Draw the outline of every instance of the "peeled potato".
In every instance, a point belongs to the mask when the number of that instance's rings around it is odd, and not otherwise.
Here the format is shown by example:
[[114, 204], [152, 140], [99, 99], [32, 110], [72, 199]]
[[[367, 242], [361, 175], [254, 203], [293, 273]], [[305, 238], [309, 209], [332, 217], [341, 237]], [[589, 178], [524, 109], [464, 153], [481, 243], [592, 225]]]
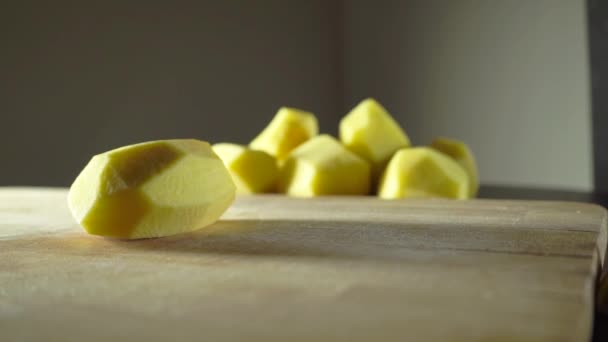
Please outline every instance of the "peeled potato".
[[388, 164], [380, 182], [378, 196], [385, 199], [412, 198], [427, 198], [438, 197], [460, 199], [469, 198], [469, 191], [468, 176], [462, 167], [450, 157], [431, 148], [424, 147], [402, 149], [395, 153]]
[[468, 146], [464, 142], [452, 139], [440, 137], [433, 140], [431, 147], [451, 157], [464, 168], [469, 177], [469, 192], [471, 197], [475, 197], [477, 194], [479, 186], [478, 175], [476, 164], [474, 156]]
[[280, 172], [279, 185], [281, 191], [293, 196], [304, 197], [310, 197], [322, 195], [365, 195], [369, 193], [370, 187], [370, 164], [344, 147], [334, 138], [328, 135], [320, 135], [308, 141], [292, 151], [282, 167]]
[[242, 145], [226, 143], [213, 144], [213, 150], [222, 160], [228, 169], [237, 187], [237, 193], [246, 194], [270, 192], [275, 191], [278, 179], [278, 166], [275, 158], [263, 151], [254, 150]]
[[396, 121], [390, 115], [383, 106], [373, 99], [369, 98], [362, 101], [354, 108], [341, 120], [339, 128], [340, 139], [346, 147], [371, 163], [373, 176], [375, 181], [379, 178], [384, 168], [393, 154], [399, 149], [410, 146], [410, 141], [408, 137]]
[[207, 142], [195, 140], [166, 140], [149, 142], [127, 146], [94, 156], [78, 176], [70, 188], [68, 199], [69, 206], [74, 217], [88, 233], [103, 236], [130, 239], [158, 237], [196, 230], [215, 222], [234, 201], [236, 188], [228, 171]]
[[292, 150], [309, 139], [318, 134], [318, 125], [316, 117], [311, 113], [292, 108], [281, 107], [269, 125], [249, 144], [252, 149], [264, 151], [273, 156], [279, 160], [285, 159]]

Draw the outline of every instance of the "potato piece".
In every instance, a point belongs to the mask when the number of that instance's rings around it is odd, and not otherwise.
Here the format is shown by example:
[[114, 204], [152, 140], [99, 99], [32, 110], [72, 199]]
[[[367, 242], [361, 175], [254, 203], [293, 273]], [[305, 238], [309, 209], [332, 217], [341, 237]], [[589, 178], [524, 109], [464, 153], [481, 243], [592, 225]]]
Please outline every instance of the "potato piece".
[[228, 171], [207, 142], [195, 140], [166, 140], [149, 142], [127, 146], [94, 156], [72, 184], [68, 197], [68, 203], [74, 217], [88, 233], [110, 237], [133, 239], [166, 236], [195, 230], [206, 226], [216, 221], [234, 200], [236, 188]]
[[228, 169], [237, 187], [237, 193], [242, 194], [262, 193], [276, 191], [276, 187], [278, 179], [278, 168], [276, 159], [267, 153], [263, 151], [254, 150], [242, 145], [227, 143], [213, 144], [213, 150], [222, 160]]
[[386, 165], [394, 153], [399, 149], [410, 146], [410, 141], [408, 137], [396, 121], [390, 115], [383, 106], [373, 99], [369, 98], [362, 101], [345, 116], [340, 122], [339, 129], [340, 139], [346, 147], [371, 163], [374, 183], [377, 183]]
[[369, 163], [348, 150], [335, 139], [328, 135], [319, 135], [293, 150], [280, 170], [279, 185], [280, 191], [292, 196], [305, 197], [310, 197], [322, 195], [365, 195], [369, 193], [370, 185], [370, 167]]
[[464, 142], [452, 139], [440, 137], [433, 140], [431, 147], [451, 157], [462, 166], [469, 176], [469, 193], [471, 197], [475, 197], [477, 194], [479, 186], [478, 173], [474, 156], [468, 146]]
[[388, 164], [382, 177], [378, 193], [379, 197], [386, 199], [411, 198], [426, 198], [439, 197], [461, 199], [469, 198], [468, 176], [462, 167], [450, 157], [429, 147], [403, 148], [396, 152]]
[[281, 107], [275, 116], [269, 124], [249, 145], [252, 149], [264, 151], [273, 156], [279, 160], [285, 159], [292, 150], [309, 139], [318, 134], [318, 125], [316, 117], [311, 113], [292, 108]]

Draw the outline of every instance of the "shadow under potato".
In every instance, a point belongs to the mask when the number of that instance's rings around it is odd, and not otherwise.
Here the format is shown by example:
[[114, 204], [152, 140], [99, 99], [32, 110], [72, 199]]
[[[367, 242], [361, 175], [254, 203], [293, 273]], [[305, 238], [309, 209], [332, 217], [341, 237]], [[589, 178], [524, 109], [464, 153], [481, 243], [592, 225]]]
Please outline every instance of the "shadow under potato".
[[103, 239], [104, 243], [123, 250], [128, 249], [147, 250], [157, 252], [167, 251], [180, 253], [223, 254], [262, 256], [353, 258], [370, 258], [402, 260], [420, 256], [420, 251], [427, 250], [438, 255], [465, 251], [504, 254], [568, 256], [585, 258], [585, 255], [578, 255], [581, 246], [594, 246], [593, 234], [582, 231], [568, 249], [563, 246], [563, 235], [573, 233], [556, 231], [549, 235], [544, 231], [523, 231], [512, 227], [479, 229], [481, 227], [461, 226], [445, 226], [421, 223], [414, 225], [405, 225], [394, 223], [386, 223], [351, 221], [296, 220], [242, 220], [221, 220], [210, 226], [197, 231], [163, 238], [135, 240], [131, 241], [110, 239]]

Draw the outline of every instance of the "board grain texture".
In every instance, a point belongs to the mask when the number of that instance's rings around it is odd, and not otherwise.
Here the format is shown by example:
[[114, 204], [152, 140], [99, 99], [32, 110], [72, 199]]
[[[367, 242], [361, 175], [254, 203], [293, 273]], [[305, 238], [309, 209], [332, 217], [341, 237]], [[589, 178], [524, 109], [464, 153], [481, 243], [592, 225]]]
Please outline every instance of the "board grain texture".
[[299, 200], [275, 195], [240, 197], [219, 222], [200, 231], [166, 238], [131, 241], [116, 240], [87, 235], [72, 219], [66, 205], [67, 190], [43, 188], [0, 188], [0, 341], [458, 341], [588, 341], [591, 335], [595, 281], [605, 259], [607, 239], [606, 211], [598, 206], [578, 203], [490, 200], [455, 201], [445, 200], [382, 201], [373, 198], [333, 197]]

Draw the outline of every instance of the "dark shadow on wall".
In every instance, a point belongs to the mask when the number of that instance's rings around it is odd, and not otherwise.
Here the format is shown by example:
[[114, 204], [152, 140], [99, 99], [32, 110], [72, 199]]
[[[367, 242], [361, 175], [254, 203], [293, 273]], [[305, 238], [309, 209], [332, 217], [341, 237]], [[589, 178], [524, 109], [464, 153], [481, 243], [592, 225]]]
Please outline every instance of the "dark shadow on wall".
[[318, 114], [322, 131], [336, 133], [339, 100], [335, 81], [338, 70], [335, 43], [338, 32], [333, 21], [335, 3], [322, 1], [288, 2], [277, 0], [264, 1], [264, 6], [248, 1], [187, 1], [138, 3], [114, 1], [90, 3], [60, 0], [51, 2], [27, 1], [4, 3], [0, 5], [0, 133], [0, 185], [69, 185], [92, 155], [126, 144], [156, 139], [190, 137], [216, 142], [227, 141], [246, 143], [264, 127], [279, 106], [286, 105], [307, 109]]
[[599, 192], [608, 192], [608, 2], [601, 0], [588, 0], [588, 31], [591, 68], [590, 72], [592, 85], [592, 114], [594, 157], [594, 180], [595, 190]]

